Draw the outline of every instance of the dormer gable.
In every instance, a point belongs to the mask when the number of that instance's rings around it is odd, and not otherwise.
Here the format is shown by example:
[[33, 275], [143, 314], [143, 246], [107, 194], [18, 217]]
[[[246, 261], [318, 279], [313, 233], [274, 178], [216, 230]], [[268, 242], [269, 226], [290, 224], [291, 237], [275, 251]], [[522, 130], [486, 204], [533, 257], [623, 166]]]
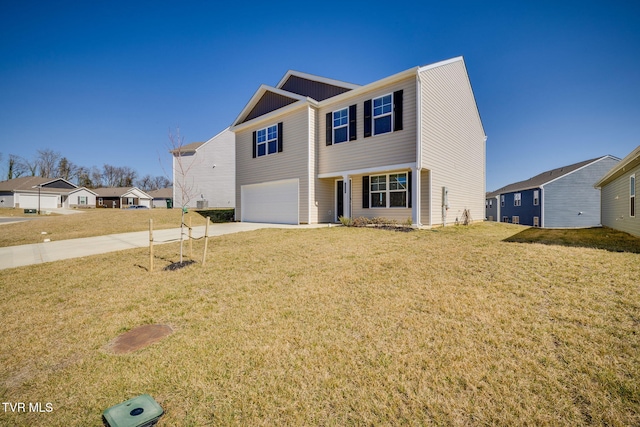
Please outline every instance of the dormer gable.
[[307, 101], [306, 97], [275, 88], [262, 84], [233, 123], [233, 126], [236, 126], [281, 108], [299, 101]]
[[296, 71], [289, 70], [281, 80], [277, 87], [285, 91], [311, 98], [317, 101], [321, 101], [354, 89], [361, 86], [339, 81]]

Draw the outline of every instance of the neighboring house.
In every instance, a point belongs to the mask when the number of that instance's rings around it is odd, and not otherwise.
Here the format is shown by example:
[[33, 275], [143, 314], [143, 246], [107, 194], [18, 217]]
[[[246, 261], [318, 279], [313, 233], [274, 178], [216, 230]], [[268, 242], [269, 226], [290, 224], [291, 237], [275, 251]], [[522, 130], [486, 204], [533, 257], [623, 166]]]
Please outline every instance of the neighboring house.
[[485, 214], [486, 218], [496, 221], [527, 225], [536, 227], [561, 228], [591, 227], [600, 225], [600, 191], [594, 188], [594, 184], [608, 171], [619, 162], [618, 158], [608, 155], [547, 171], [527, 180], [511, 184], [486, 195]]
[[187, 206], [192, 207], [220, 207], [233, 208], [235, 204], [235, 181], [236, 177], [235, 150], [235, 135], [227, 128], [207, 141], [193, 143], [183, 146], [178, 150], [172, 150], [173, 158], [173, 197], [175, 207]]
[[485, 189], [485, 135], [463, 58], [459, 57], [422, 67], [415, 67], [375, 82], [361, 86], [290, 70], [275, 87], [261, 85], [230, 128], [236, 134], [236, 219], [249, 222], [300, 223], [336, 222], [341, 217], [384, 217], [426, 226], [455, 223], [468, 208], [474, 220], [482, 220]]
[[97, 194], [93, 191], [84, 187], [83, 187], [70, 191], [64, 203], [64, 208], [96, 208], [96, 200]]
[[601, 219], [602, 225], [626, 232], [640, 237], [640, 215], [638, 211], [637, 195], [640, 189], [638, 182], [640, 178], [640, 145], [610, 170], [596, 183], [595, 187], [601, 189]]
[[20, 177], [14, 179], [0, 182], [0, 207], [5, 207], [27, 209], [40, 209], [40, 210], [61, 208], [68, 205], [68, 198], [71, 192], [79, 190], [75, 184], [61, 178]]
[[106, 187], [94, 189], [96, 196], [96, 206], [103, 208], [125, 208], [134, 205], [141, 205], [151, 208], [152, 197], [136, 187]]
[[153, 198], [152, 203], [153, 208], [173, 208], [173, 188], [169, 187], [150, 191], [147, 193]]

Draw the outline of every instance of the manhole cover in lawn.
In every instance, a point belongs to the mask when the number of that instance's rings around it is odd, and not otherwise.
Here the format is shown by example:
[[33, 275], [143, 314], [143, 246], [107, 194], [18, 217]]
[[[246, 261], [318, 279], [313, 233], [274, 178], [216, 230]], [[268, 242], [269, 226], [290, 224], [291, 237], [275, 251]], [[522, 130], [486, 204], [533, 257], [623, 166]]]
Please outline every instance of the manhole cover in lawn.
[[110, 348], [111, 351], [116, 354], [123, 354], [132, 352], [145, 347], [159, 341], [163, 338], [171, 334], [173, 330], [170, 326], [155, 324], [153, 325], [145, 325], [137, 327], [119, 336], [111, 343]]

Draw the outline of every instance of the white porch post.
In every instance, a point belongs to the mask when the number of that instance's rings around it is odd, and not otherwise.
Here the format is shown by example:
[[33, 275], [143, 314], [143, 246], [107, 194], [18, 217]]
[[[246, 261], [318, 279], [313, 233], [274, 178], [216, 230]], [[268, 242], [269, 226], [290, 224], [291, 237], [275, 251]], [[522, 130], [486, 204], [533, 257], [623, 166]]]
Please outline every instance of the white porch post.
[[349, 218], [351, 217], [351, 188], [349, 178], [348, 174], [343, 176], [343, 216]]
[[412, 183], [411, 181], [412, 189], [411, 199], [412, 207], [412, 220], [414, 226], [421, 226], [421, 181], [420, 177], [421, 173], [421, 169], [416, 167], [412, 169]]

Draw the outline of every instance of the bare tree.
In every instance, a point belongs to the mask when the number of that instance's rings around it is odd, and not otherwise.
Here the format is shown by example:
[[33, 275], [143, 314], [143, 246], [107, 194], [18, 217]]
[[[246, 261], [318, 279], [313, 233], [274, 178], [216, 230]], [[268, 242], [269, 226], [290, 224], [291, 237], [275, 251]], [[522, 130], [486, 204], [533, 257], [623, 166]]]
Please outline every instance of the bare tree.
[[59, 152], [56, 152], [50, 149], [44, 149], [42, 150], [37, 150], [37, 155], [36, 162], [39, 169], [39, 173], [41, 177], [46, 178], [54, 178], [57, 171], [57, 166], [61, 156]]
[[20, 169], [25, 171], [25, 174], [28, 174], [33, 177], [37, 174], [39, 166], [37, 160], [32, 160], [16, 156], [19, 164], [16, 164]]
[[170, 180], [163, 176], [156, 176], [153, 180], [153, 185], [154, 189], [158, 189], [167, 188], [172, 186], [172, 182]]
[[189, 201], [196, 196], [195, 179], [189, 173], [194, 163], [192, 157], [187, 155], [183, 150], [185, 137], [181, 136], [179, 126], [174, 134], [170, 129], [168, 134], [170, 145], [170, 152], [173, 156], [174, 196], [174, 202], [179, 203], [182, 212], [181, 217], [180, 257], [180, 263], [183, 263], [184, 220], [184, 216], [186, 212]]
[[9, 156], [8, 163], [7, 174], [6, 176], [8, 180], [18, 178], [26, 173], [27, 171], [24, 165], [23, 161], [20, 157], [16, 155], [10, 154]]
[[78, 171], [78, 166], [77, 166], [66, 158], [67, 157], [63, 157], [58, 161], [57, 173], [57, 177], [62, 178], [68, 181], [73, 179], [77, 177]]

